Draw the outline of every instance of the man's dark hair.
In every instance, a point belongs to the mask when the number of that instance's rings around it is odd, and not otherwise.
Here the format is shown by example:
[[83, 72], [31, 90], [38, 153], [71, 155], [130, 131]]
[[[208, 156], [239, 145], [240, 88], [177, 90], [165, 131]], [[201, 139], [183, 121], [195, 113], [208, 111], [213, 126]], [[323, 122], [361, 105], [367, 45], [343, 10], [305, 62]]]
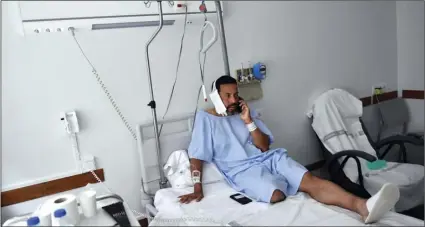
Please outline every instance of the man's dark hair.
[[[220, 77], [215, 81], [215, 87], [219, 93], [220, 91], [220, 86], [224, 84], [237, 84], [237, 80], [232, 77], [228, 75], [224, 75]], [[214, 86], [214, 81], [213, 84]]]

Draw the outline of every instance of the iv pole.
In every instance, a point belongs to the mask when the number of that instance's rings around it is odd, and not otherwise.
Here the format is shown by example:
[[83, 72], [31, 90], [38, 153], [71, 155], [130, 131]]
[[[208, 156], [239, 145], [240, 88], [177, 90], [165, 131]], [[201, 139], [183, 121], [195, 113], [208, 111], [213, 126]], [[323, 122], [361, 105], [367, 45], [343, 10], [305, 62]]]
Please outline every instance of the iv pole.
[[[161, 170], [162, 162], [161, 152], [160, 147], [160, 143], [158, 131], [158, 126], [156, 110], [156, 103], [154, 99], [153, 89], [152, 82], [150, 66], [149, 55], [149, 45], [161, 30], [163, 26], [163, 18], [162, 5], [161, 1], [157, 1], [158, 3], [159, 19], [159, 25], [157, 29], [149, 40], [146, 45], [146, 62], [148, 75], [148, 79], [150, 92], [150, 96], [151, 100], [148, 105], [151, 107], [153, 120], [153, 124], [156, 143], [156, 149], [158, 160], [158, 166], [160, 174], [160, 180], [159, 185], [161, 189], [166, 187], [167, 182], [165, 178], [164, 172]], [[224, 68], [225, 74], [230, 76], [230, 72], [228, 58], [226, 41], [223, 20], [222, 15], [222, 11], [220, 1], [215, 1], [217, 18], [219, 25], [219, 31], [220, 35], [222, 52], [224, 64]]]
[[230, 72], [229, 65], [227, 49], [226, 39], [225, 35], [224, 26], [222, 15], [222, 11], [220, 1], [215, 1], [217, 18], [219, 25], [219, 31], [220, 35], [222, 52], [224, 64], [224, 67], [225, 75], [229, 75], [230, 77]]
[[151, 107], [153, 119], [154, 132], [156, 141], [156, 149], [158, 161], [158, 165], [160, 176], [160, 189], [165, 188], [166, 184], [165, 176], [163, 171], [161, 171], [162, 161], [160, 149], [160, 144], [158, 132], [157, 116], [156, 111], [156, 103], [154, 99], [153, 86], [152, 84], [151, 73], [149, 57], [149, 46], [153, 40], [157, 35], [159, 33], [163, 26], [163, 21], [162, 2], [160, 1], [156, 1], [158, 2], [159, 20], [159, 25], [155, 32], [149, 40], [146, 45], [146, 62], [148, 75], [148, 79], [150, 92], [150, 96], [151, 100], [148, 105], [149, 106]]

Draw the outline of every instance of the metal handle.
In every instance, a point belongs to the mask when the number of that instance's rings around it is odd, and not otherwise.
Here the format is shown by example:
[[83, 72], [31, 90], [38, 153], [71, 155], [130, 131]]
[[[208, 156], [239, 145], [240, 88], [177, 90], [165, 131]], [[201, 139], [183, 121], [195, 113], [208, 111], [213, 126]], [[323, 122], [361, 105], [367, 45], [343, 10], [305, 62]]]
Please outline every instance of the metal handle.
[[[201, 30], [201, 38], [200, 36], [201, 41], [201, 45], [202, 50], [201, 51], [202, 53], [206, 53], [217, 40], [217, 33], [215, 28], [213, 24], [209, 21], [205, 21], [204, 24], [204, 25]], [[202, 46], [203, 44], [203, 38], [204, 32], [208, 27], [212, 27], [211, 28], [213, 32], [213, 36], [212, 37], [205, 47]]]

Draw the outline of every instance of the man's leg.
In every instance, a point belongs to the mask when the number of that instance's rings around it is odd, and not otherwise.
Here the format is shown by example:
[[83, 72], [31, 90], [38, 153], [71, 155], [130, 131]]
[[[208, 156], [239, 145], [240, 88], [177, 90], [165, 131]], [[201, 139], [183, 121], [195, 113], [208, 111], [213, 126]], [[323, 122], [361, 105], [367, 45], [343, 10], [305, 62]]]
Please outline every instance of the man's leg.
[[332, 182], [313, 176], [310, 172], [306, 172], [303, 177], [299, 189], [301, 191], [307, 193], [314, 199], [322, 203], [329, 205], [333, 205], [341, 207], [355, 212], [362, 216], [363, 220], [368, 216], [369, 212], [366, 205], [366, 200], [356, 196], [346, 191], [342, 188]]
[[298, 191], [304, 192], [310, 195], [314, 199], [322, 203], [329, 205], [334, 205], [356, 212], [364, 218], [369, 214], [366, 204], [366, 200], [355, 196], [347, 192], [337, 185], [329, 181], [321, 179], [312, 175], [306, 168], [288, 156], [286, 152], [276, 153], [276, 154], [272, 163], [273, 170], [278, 173], [281, 174], [287, 178], [290, 186], [289, 195], [294, 194]]
[[284, 193], [287, 187], [288, 187], [288, 183], [284, 177], [282, 176], [272, 174], [264, 165], [254, 165], [242, 172], [240, 172], [234, 176], [231, 179], [236, 186], [235, 188], [254, 200], [262, 202], [271, 203], [276, 203], [282, 201], [286, 198]]
[[400, 195], [399, 190], [394, 184], [384, 184], [380, 190], [368, 200], [363, 199], [347, 192], [343, 189], [330, 181], [324, 180], [314, 176], [303, 166], [292, 159], [284, 152], [280, 152], [275, 155], [271, 165], [272, 171], [282, 175], [288, 180], [288, 185], [287, 196], [295, 194], [298, 191], [306, 192], [314, 199], [325, 204], [338, 206], [358, 213], [366, 223], [371, 223], [378, 220], [397, 203]]

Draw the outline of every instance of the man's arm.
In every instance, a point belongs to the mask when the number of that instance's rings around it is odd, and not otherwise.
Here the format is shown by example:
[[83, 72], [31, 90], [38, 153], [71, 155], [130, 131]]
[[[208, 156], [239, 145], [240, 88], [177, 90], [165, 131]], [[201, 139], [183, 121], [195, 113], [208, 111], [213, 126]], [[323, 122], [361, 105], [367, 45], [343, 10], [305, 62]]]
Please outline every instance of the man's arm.
[[[263, 132], [257, 127], [256, 129], [250, 132], [253, 142], [254, 145], [263, 152], [269, 150], [270, 142], [271, 142], [269, 136]], [[252, 123], [254, 122], [251, 117], [249, 108], [245, 101], [241, 100], [240, 105], [242, 109], [241, 118], [247, 126]]]
[[200, 175], [200, 183], [195, 183], [194, 186], [194, 191], [193, 193], [180, 196], [179, 196], [181, 204], [182, 203], [189, 203], [193, 200], [199, 201], [203, 198], [202, 181], [202, 167], [203, 161], [198, 159], [195, 159], [191, 158], [190, 160], [190, 164], [191, 174], [192, 174], [194, 170], [199, 171]]
[[254, 145], [263, 152], [269, 150], [270, 143], [270, 139], [269, 136], [264, 133], [257, 127], [254, 131], [251, 132], [251, 134], [253, 142]]

